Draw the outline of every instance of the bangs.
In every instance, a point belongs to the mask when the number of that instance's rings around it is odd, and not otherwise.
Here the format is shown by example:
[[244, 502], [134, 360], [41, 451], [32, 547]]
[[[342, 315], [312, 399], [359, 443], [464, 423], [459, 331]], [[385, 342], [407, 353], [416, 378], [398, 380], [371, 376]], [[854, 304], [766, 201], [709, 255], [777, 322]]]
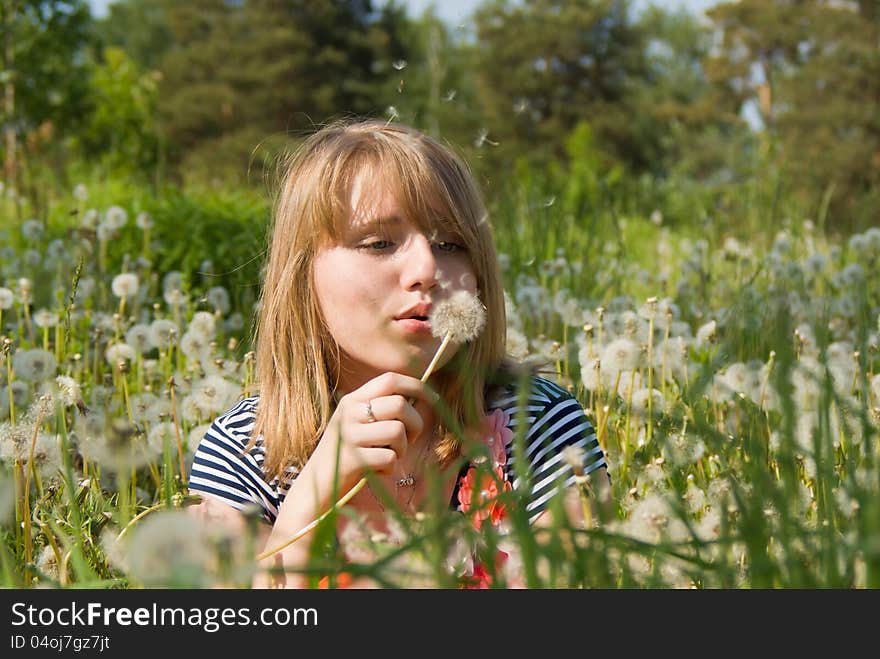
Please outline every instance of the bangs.
[[[327, 226], [330, 239], [337, 239], [347, 225], [350, 216], [360, 216], [381, 223], [384, 218], [378, 217], [369, 208], [377, 208], [386, 194], [391, 193], [408, 221], [412, 223], [427, 236], [451, 235], [462, 241], [465, 247], [470, 251], [479, 249], [480, 239], [474, 228], [479, 219], [472, 217], [474, 205], [470, 203], [455, 203], [462, 195], [449, 184], [455, 185], [448, 172], [429, 162], [422, 153], [398, 150], [388, 153], [383, 150], [361, 149], [348, 157], [337, 160], [334, 174], [329, 177], [330, 183], [332, 221]], [[357, 208], [350, 206], [357, 185]]]

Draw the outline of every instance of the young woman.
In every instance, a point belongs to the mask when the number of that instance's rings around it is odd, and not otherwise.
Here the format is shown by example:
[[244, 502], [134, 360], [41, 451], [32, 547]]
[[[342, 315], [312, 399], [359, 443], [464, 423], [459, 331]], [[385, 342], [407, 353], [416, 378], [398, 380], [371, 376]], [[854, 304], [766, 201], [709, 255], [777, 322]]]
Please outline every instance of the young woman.
[[[545, 378], [529, 377], [527, 392], [503, 383], [512, 366], [505, 354], [506, 325], [502, 283], [486, 212], [474, 180], [462, 160], [435, 140], [404, 125], [371, 120], [334, 123], [309, 137], [289, 160], [277, 201], [258, 318], [256, 356], [258, 395], [244, 400], [213, 423], [194, 456], [188, 487], [205, 498], [195, 512], [231, 519], [254, 504], [266, 522], [265, 549], [277, 548], [330, 507], [369, 473], [371, 481], [345, 505], [381, 527], [388, 498], [376, 494], [381, 486], [404, 512], [419, 511], [426, 503], [431, 483], [438, 483], [444, 499], [455, 509], [468, 508], [473, 490], [467, 464], [459, 464], [464, 437], [483, 438], [493, 431], [500, 475], [513, 485], [518, 485], [512, 436], [519, 407], [526, 409], [525, 460], [529, 467], [529, 520], [542, 524], [546, 504], [563, 481], [567, 487], [575, 481], [571, 465], [560, 457], [564, 448], [572, 445], [599, 489], [607, 486], [605, 461], [594, 432], [575, 398]], [[431, 311], [460, 290], [476, 296], [485, 310], [485, 324], [474, 339], [444, 350], [426, 384], [420, 380], [442, 340], [431, 333]], [[266, 565], [302, 566], [308, 557], [310, 537], [306, 535], [265, 560]], [[305, 582], [292, 571], [272, 585], [300, 586]]]

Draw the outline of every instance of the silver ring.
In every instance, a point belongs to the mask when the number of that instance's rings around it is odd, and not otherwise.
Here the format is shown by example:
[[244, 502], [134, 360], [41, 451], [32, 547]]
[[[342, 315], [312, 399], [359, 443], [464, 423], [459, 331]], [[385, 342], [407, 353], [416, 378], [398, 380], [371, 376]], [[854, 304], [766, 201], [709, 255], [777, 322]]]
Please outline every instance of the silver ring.
[[377, 421], [373, 413], [371, 405], [371, 401], [366, 402], [366, 412], [367, 422], [371, 423]]

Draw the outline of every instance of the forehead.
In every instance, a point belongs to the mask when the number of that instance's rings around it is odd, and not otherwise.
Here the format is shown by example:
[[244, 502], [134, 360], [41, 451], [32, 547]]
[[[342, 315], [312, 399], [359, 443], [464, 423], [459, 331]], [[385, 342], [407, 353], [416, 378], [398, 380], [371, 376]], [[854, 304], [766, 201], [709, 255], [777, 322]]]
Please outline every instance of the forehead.
[[429, 186], [420, 187], [409, 181], [402, 181], [400, 176], [376, 168], [364, 167], [354, 176], [348, 189], [342, 196], [342, 212], [336, 219], [336, 226], [343, 231], [348, 229], [377, 224], [386, 226], [408, 223], [426, 233], [439, 231], [458, 230], [453, 219], [454, 213], [440, 205], [438, 192]]

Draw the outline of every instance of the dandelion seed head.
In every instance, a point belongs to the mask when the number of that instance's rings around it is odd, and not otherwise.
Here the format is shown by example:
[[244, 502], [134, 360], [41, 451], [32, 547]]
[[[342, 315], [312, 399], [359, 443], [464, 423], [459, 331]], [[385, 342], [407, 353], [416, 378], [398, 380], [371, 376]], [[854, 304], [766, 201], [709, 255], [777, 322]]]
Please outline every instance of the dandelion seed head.
[[137, 353], [135, 349], [126, 343], [121, 342], [108, 346], [105, 352], [105, 358], [110, 365], [115, 368], [120, 361], [130, 362], [136, 359]]
[[74, 186], [72, 193], [72, 196], [78, 201], [86, 201], [89, 197], [89, 193], [88, 189], [86, 185], [82, 183], [79, 183]]
[[137, 295], [139, 288], [139, 281], [137, 275], [130, 273], [122, 273], [113, 278], [111, 286], [112, 292], [119, 298], [129, 298]]
[[152, 217], [149, 213], [145, 212], [140, 212], [136, 217], [135, 222], [137, 227], [145, 231], [151, 229], [155, 225], [154, 221]]
[[15, 297], [13, 293], [10, 289], [4, 287], [0, 287], [0, 310], [10, 309], [14, 303]]
[[436, 304], [432, 310], [430, 320], [432, 334], [436, 337], [441, 338], [449, 334], [454, 343], [464, 343], [474, 340], [484, 328], [486, 320], [486, 309], [475, 295], [463, 290], [458, 290], [448, 298]]
[[641, 348], [635, 341], [625, 337], [616, 339], [605, 346], [601, 353], [600, 357], [603, 370], [610, 375], [615, 375], [620, 372], [625, 371], [630, 371], [638, 367], [639, 360], [641, 353]]
[[34, 218], [32, 218], [25, 221], [22, 225], [21, 229], [23, 237], [27, 240], [34, 241], [38, 240], [44, 234], [44, 226], [40, 221]]
[[104, 224], [113, 230], [117, 230], [123, 227], [127, 223], [128, 217], [127, 211], [122, 207], [114, 205], [106, 209], [104, 219]]
[[59, 399], [62, 406], [67, 407], [75, 405], [82, 401], [82, 393], [80, 385], [74, 378], [68, 376], [60, 375], [56, 377], [56, 382], [59, 392]]
[[59, 318], [58, 314], [46, 309], [40, 309], [34, 313], [33, 318], [34, 324], [41, 328], [50, 328], [55, 326], [59, 323]]
[[40, 349], [32, 349], [30, 350], [18, 350], [13, 356], [13, 369], [18, 377], [29, 382], [36, 383], [44, 381], [54, 375], [57, 365], [54, 355], [50, 352]]

